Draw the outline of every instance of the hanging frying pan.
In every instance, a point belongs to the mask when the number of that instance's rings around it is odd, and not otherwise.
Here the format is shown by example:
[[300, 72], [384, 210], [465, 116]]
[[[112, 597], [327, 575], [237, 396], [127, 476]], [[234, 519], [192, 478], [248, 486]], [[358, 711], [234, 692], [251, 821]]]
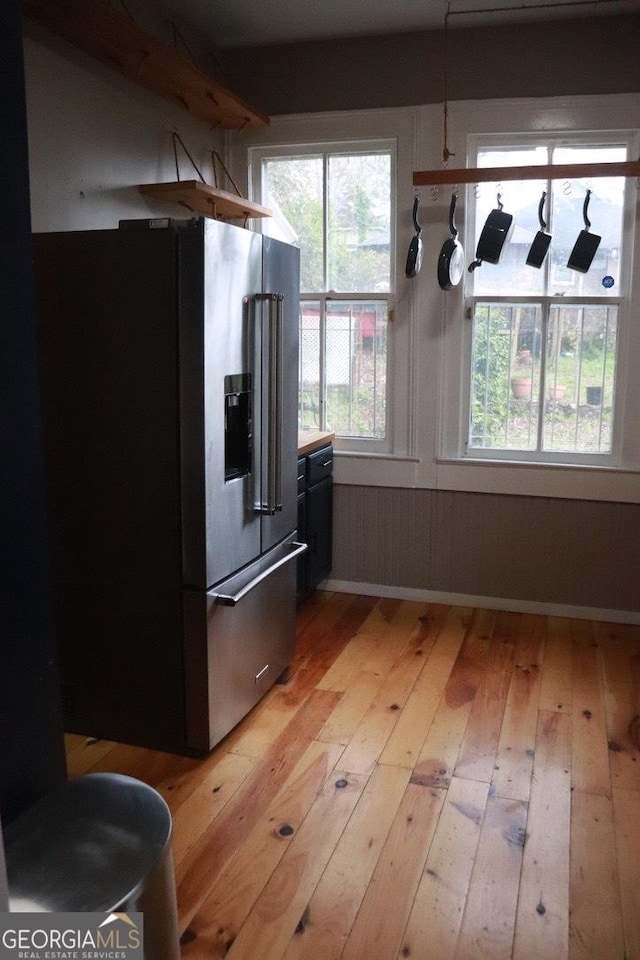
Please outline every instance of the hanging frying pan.
[[500, 194], [497, 194], [497, 207], [490, 212], [481, 233], [476, 250], [476, 258], [469, 266], [469, 271], [473, 271], [485, 261], [492, 264], [498, 264], [513, 231], [514, 225], [514, 220], [512, 215], [504, 212]]
[[539, 269], [542, 265], [547, 254], [552, 237], [546, 230], [547, 225], [543, 217], [545, 201], [547, 196], [546, 191], [543, 191], [539, 204], [538, 211], [538, 216], [540, 227], [531, 244], [526, 260], [526, 264]]
[[600, 243], [602, 237], [589, 233], [590, 222], [587, 215], [588, 208], [591, 194], [591, 190], [587, 190], [583, 206], [583, 212], [584, 228], [580, 233], [577, 238], [567, 264], [569, 268], [582, 273], [587, 273]]
[[411, 278], [416, 276], [420, 270], [422, 261], [423, 249], [421, 234], [421, 227], [417, 219], [419, 204], [419, 198], [417, 195], [414, 199], [412, 218], [415, 230], [415, 234], [410, 243], [407, 255], [406, 266], [406, 277]]
[[462, 246], [457, 238], [458, 232], [455, 223], [455, 211], [458, 195], [454, 192], [452, 196], [449, 211], [449, 226], [451, 237], [445, 241], [441, 249], [438, 261], [437, 272], [439, 286], [444, 290], [448, 290], [459, 283], [464, 270], [464, 252]]

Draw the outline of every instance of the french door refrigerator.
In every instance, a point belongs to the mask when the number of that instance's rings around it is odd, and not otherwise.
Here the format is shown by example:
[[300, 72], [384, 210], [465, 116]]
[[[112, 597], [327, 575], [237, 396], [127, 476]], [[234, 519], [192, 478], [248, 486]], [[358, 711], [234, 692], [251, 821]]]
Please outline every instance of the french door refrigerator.
[[296, 557], [305, 547], [296, 540], [298, 250], [234, 225], [204, 219], [121, 222], [119, 229], [34, 235], [34, 244], [43, 434], [49, 487], [54, 626], [58, 646], [65, 727], [68, 731], [190, 755], [206, 753], [244, 717], [287, 666], [294, 648]]

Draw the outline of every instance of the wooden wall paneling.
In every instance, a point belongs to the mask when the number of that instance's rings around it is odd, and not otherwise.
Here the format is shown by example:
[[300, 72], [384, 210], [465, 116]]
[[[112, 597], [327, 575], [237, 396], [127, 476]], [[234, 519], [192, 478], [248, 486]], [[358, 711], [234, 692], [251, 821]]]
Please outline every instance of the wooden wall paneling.
[[310, 900], [303, 927], [293, 935], [282, 960], [339, 960], [402, 799], [409, 779], [409, 770], [379, 764], [373, 772]]
[[349, 582], [391, 585], [469, 595], [634, 611], [638, 611], [638, 591], [631, 573], [639, 564], [640, 512], [635, 504], [419, 489], [409, 490], [336, 485], [334, 491], [334, 560], [332, 578]]
[[617, 861], [613, 803], [609, 797], [576, 791], [572, 794], [571, 817], [570, 922], [569, 960], [620, 960], [624, 955], [624, 938]]
[[556, 960], [569, 960], [569, 880], [570, 858], [571, 768], [571, 717], [566, 713], [540, 710], [535, 743], [535, 759], [528, 807], [527, 830], [519, 892], [513, 953], [513, 960], [540, 960], [547, 957]]

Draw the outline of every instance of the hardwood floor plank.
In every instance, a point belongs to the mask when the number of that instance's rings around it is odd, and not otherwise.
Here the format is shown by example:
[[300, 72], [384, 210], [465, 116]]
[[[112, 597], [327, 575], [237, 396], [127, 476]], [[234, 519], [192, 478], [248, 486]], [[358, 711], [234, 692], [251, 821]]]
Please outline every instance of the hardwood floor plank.
[[543, 659], [545, 635], [545, 622], [543, 617], [522, 617], [520, 625], [521, 632], [517, 638], [515, 658], [500, 736], [492, 780], [493, 794], [509, 798], [524, 800], [529, 799], [534, 758], [541, 682], [541, 664]]
[[494, 773], [498, 744], [503, 721], [504, 711], [511, 678], [516, 639], [521, 622], [521, 615], [507, 612], [499, 612], [496, 617], [493, 631], [483, 663], [478, 686], [455, 767], [456, 776], [490, 782]]
[[282, 960], [339, 960], [345, 944], [408, 783], [409, 771], [401, 768], [378, 765], [371, 776], [361, 797], [310, 900], [305, 922], [291, 939]]
[[613, 799], [615, 822], [617, 864], [620, 887], [626, 960], [640, 960], [640, 831], [638, 827], [638, 796], [636, 792], [614, 788]]
[[186, 797], [182, 797], [177, 809], [173, 811], [173, 849], [174, 863], [177, 868], [220, 813], [253, 771], [257, 762], [253, 759], [228, 752], [221, 755], [215, 764], [211, 765], [207, 774], [200, 773], [200, 778]]
[[547, 624], [547, 632], [541, 678], [540, 709], [554, 711], [571, 712], [573, 656], [571, 633], [571, 619], [549, 616]]
[[637, 714], [636, 700], [632, 683], [619, 681], [607, 681], [605, 688], [605, 706], [611, 780], [613, 789], [633, 790], [640, 793], [640, 753], [637, 737]]
[[367, 779], [346, 771], [334, 770], [265, 886], [227, 955], [230, 960], [279, 960], [296, 928], [304, 925], [308, 903], [330, 857], [366, 785]]
[[244, 841], [256, 820], [277, 793], [337, 702], [339, 695], [328, 691], [315, 690], [272, 747], [256, 765], [253, 772], [236, 793], [236, 803], [226, 807], [201, 837], [176, 871], [181, 930], [185, 929], [205, 899], [218, 874]]
[[570, 919], [569, 960], [621, 960], [624, 956], [624, 939], [618, 878], [613, 803], [609, 798], [575, 791], [572, 795], [571, 830]]
[[382, 753], [425, 662], [425, 656], [421, 646], [412, 643], [407, 645], [403, 653], [390, 669], [376, 697], [355, 730], [351, 739], [345, 750], [341, 763], [345, 769], [355, 773], [370, 774]]
[[385, 680], [385, 676], [378, 670], [362, 670], [353, 674], [351, 680], [336, 707], [318, 735], [318, 739], [333, 743], [348, 744], [377, 696]]
[[611, 782], [603, 685], [599, 650], [590, 621], [573, 621], [572, 628], [573, 661], [572, 722], [573, 739], [572, 744], [572, 782], [574, 790], [611, 797]]
[[342, 960], [361, 960], [374, 957], [378, 960], [391, 960], [396, 957], [409, 914], [412, 902], [425, 862], [445, 797], [446, 791], [409, 783], [393, 823], [342, 955]]
[[421, 625], [419, 619], [426, 605], [407, 602], [396, 602], [395, 607], [385, 609], [380, 602], [371, 612], [350, 644], [342, 652], [318, 683], [319, 688], [344, 692], [349, 686], [355, 674], [365, 671], [386, 674], [411, 640], [414, 633], [419, 633]]
[[453, 960], [455, 953], [489, 789], [489, 784], [454, 777], [451, 781], [403, 937], [398, 957], [414, 960]]
[[395, 599], [324, 593], [313, 596], [298, 613], [297, 646], [288, 671], [247, 717], [205, 759], [192, 759], [70, 734], [65, 738], [70, 775], [105, 770], [132, 775], [154, 786], [171, 806], [179, 913], [185, 960], [407, 960], [640, 960], [640, 626], [452, 607]]
[[186, 957], [202, 954], [209, 956], [225, 956], [259, 897], [323, 788], [341, 753], [341, 749], [335, 746], [312, 741], [273, 800], [258, 818], [242, 843], [215, 879], [206, 898], [189, 924], [189, 942], [182, 954]]
[[480, 684], [491, 633], [495, 619], [495, 612], [477, 612], [468, 628], [463, 642], [459, 650], [413, 772], [412, 777], [413, 782], [440, 787], [447, 787], [452, 777], [476, 694]]
[[527, 806], [524, 802], [489, 796], [487, 803], [460, 933], [455, 954], [456, 960], [511, 960], [520, 874], [526, 833]]
[[468, 608], [455, 607], [448, 610], [444, 619], [436, 622], [433, 627], [439, 631], [427, 659], [391, 734], [380, 759], [381, 763], [404, 766], [411, 768], [416, 764], [450, 675], [472, 618], [472, 611]]
[[527, 828], [516, 920], [513, 960], [540, 960], [547, 957], [556, 960], [568, 960], [571, 787], [571, 717], [563, 712], [540, 711], [535, 746], [535, 761], [528, 809]]
[[91, 771], [94, 766], [118, 746], [117, 742], [72, 734], [65, 734], [65, 750], [67, 762], [67, 769], [69, 777], [76, 777]]
[[605, 683], [614, 682], [631, 682], [631, 658], [640, 653], [640, 635], [632, 629], [634, 625], [614, 623], [594, 623], [594, 629], [595, 637], [599, 644]]

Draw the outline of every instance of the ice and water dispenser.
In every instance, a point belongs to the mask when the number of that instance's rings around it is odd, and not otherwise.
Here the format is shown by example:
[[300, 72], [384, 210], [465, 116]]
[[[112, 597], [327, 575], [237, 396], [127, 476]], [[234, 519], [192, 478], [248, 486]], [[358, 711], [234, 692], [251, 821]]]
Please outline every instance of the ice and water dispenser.
[[225, 375], [224, 382], [225, 424], [225, 483], [251, 473], [252, 419], [252, 379], [250, 374]]

